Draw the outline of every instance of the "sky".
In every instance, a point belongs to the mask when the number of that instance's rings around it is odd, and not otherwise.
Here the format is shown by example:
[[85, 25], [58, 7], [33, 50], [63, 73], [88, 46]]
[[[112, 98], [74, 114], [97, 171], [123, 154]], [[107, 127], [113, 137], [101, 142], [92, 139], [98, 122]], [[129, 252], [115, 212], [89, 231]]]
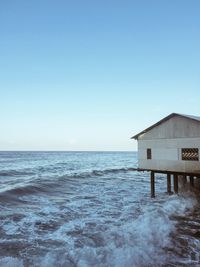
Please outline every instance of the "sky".
[[0, 150], [73, 150], [132, 151], [137, 149], [137, 142], [130, 137], [173, 112], [200, 116], [200, 0], [194, 0], [57, 0], [0, 0]]

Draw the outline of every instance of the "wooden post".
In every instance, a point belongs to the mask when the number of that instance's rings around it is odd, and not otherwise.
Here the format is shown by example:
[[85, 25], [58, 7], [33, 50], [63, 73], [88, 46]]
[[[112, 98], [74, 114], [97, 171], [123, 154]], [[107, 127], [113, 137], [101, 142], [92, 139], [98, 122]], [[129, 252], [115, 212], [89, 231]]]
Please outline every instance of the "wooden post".
[[174, 191], [177, 195], [178, 191], [178, 175], [176, 174], [174, 174]]
[[168, 172], [167, 177], [167, 193], [170, 194], [171, 194], [171, 176]]
[[190, 176], [190, 184], [193, 188], [194, 184], [194, 177], [192, 176]]
[[154, 198], [155, 196], [155, 174], [152, 170], [151, 172], [151, 198]]
[[183, 184], [184, 186], [187, 182], [187, 176], [185, 175], [183, 175]]

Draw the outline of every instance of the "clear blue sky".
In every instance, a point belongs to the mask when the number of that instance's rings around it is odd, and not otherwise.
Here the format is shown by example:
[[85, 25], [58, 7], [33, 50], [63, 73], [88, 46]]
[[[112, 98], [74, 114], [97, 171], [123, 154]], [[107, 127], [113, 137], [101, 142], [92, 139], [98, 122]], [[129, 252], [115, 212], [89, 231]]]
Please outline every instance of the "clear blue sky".
[[16, 0], [0, 0], [0, 150], [136, 150], [136, 141], [130, 140], [131, 136], [172, 112], [200, 115], [200, 0], [194, 0], [127, 0]]

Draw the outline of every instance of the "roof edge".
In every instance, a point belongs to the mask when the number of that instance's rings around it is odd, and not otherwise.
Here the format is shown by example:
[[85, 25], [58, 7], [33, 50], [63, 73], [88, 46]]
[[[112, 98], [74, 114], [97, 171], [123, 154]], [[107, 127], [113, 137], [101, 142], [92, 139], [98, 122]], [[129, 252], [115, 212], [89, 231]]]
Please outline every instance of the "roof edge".
[[177, 116], [189, 119], [196, 121], [199, 121], [200, 123], [200, 118], [198, 117], [195, 118], [195, 116], [192, 116], [183, 114], [175, 113], [171, 113], [171, 114], [158, 121], [158, 122], [152, 125], [144, 130], [133, 136], [130, 138], [133, 139], [138, 140], [138, 137], [143, 134], [147, 132], [153, 128], [161, 124], [166, 121], [175, 116]]

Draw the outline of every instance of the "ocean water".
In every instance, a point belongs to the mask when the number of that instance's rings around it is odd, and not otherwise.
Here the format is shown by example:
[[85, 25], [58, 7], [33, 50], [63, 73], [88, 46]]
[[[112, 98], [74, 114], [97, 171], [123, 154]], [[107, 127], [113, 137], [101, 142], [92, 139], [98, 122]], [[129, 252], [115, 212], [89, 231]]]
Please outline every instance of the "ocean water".
[[191, 191], [188, 185], [181, 189], [179, 195], [167, 196], [166, 191], [166, 176], [156, 175], [156, 198], [151, 200], [150, 195], [149, 173], [135, 172], [132, 168], [137, 167], [137, 154], [133, 152], [0, 152], [0, 266], [11, 267], [47, 266], [66, 267], [95, 267], [130, 267], [185, 266], [200, 266], [200, 216], [198, 191]]

